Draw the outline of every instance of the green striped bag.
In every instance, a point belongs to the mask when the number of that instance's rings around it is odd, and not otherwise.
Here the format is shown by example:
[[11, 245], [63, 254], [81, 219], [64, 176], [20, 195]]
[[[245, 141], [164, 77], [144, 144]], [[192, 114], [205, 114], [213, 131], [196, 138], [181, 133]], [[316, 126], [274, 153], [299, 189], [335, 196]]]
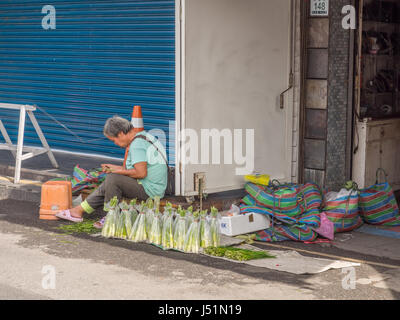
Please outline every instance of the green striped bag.
[[82, 169], [79, 165], [75, 165], [73, 172], [73, 176], [71, 180], [72, 186], [72, 194], [76, 194], [85, 189], [89, 189], [96, 188], [105, 180], [106, 174], [101, 168], [96, 168], [89, 170]]
[[367, 188], [360, 190], [360, 200], [359, 205], [361, 214], [364, 221], [369, 224], [387, 226], [400, 226], [400, 218], [398, 205], [391, 187], [387, 182], [380, 184], [376, 184]]
[[[278, 186], [273, 184], [277, 180], [273, 180], [268, 187], [250, 183], [245, 184], [245, 189], [251, 199], [255, 204], [273, 211], [277, 217], [295, 217], [307, 211], [307, 202], [305, 199], [305, 195], [308, 191], [303, 189], [306, 187], [299, 185], [290, 183], [282, 185], [278, 182]], [[311, 198], [310, 202], [315, 202]], [[319, 203], [317, 207], [321, 204]]]
[[[376, 172], [376, 180], [375, 184], [367, 188], [360, 190], [360, 200], [359, 202], [360, 212], [364, 221], [369, 224], [385, 226], [400, 226], [400, 218], [398, 205], [391, 187], [387, 181], [387, 174], [383, 168], [378, 168]], [[385, 183], [378, 183], [379, 179], [379, 174], [380, 172], [384, 174], [385, 179]]]

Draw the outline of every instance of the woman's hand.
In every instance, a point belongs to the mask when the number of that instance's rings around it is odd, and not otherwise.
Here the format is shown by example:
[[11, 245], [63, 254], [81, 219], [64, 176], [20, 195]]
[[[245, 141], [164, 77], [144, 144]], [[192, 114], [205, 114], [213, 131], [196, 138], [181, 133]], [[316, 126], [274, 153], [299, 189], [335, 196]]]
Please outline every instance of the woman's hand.
[[101, 164], [102, 171], [108, 173], [114, 173], [112, 172], [123, 170], [123, 167], [121, 166], [110, 164]]
[[139, 179], [144, 179], [147, 175], [147, 162], [139, 162], [134, 165], [134, 168], [127, 170], [120, 166], [109, 164], [103, 164], [101, 165], [103, 172], [108, 173], [112, 173], [124, 175], [134, 178]]
[[112, 173], [119, 174], [131, 177], [131, 178], [140, 179], [144, 179], [147, 175], [147, 162], [139, 162], [141, 163], [136, 163], [132, 169], [127, 170], [122, 167], [118, 166], [106, 167], [109, 165], [104, 165], [104, 169], [102, 170], [108, 173]]

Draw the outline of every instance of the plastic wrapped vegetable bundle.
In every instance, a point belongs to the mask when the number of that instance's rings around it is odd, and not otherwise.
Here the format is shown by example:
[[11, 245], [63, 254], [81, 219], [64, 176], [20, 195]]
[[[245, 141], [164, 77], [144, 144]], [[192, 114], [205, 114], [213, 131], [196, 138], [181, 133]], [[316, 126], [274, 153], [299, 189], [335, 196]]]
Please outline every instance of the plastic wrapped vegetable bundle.
[[130, 220], [130, 213], [129, 209], [130, 209], [129, 205], [125, 202], [120, 202], [119, 204], [120, 212], [117, 216], [116, 229], [115, 237], [118, 238], [122, 239], [126, 239], [128, 235], [127, 233], [126, 222], [126, 217], [129, 217]]
[[161, 201], [160, 197], [156, 196], [153, 201], [154, 201], [154, 207], [153, 205], [154, 210], [158, 210], [159, 212], [160, 206], [160, 199]]
[[186, 235], [184, 247], [184, 252], [199, 253], [200, 249], [200, 219], [199, 215], [200, 215], [199, 211], [197, 211], [193, 213], [193, 219], [194, 219], [189, 228]]
[[149, 242], [150, 242], [156, 245], [161, 245], [162, 241], [162, 236], [161, 217], [158, 209], [156, 209], [153, 217], [151, 229], [149, 233]]
[[132, 211], [136, 211], [138, 210], [140, 206], [137, 205], [137, 199], [132, 199], [129, 203], [129, 209], [132, 213]]
[[118, 212], [118, 201], [117, 197], [113, 197], [109, 202], [106, 207], [108, 208], [108, 213], [105, 219], [101, 234], [105, 237], [108, 238], [114, 237], [116, 232], [116, 221]]
[[138, 200], [134, 199], [130, 201], [129, 205], [129, 209], [128, 214], [125, 215], [125, 225], [127, 237], [125, 238], [129, 238], [130, 233], [131, 235], [132, 228], [135, 222], [138, 215], [137, 209], [137, 201]]
[[173, 219], [172, 206], [169, 206], [167, 202], [164, 213], [163, 218], [164, 218], [163, 222], [162, 235], [162, 247], [165, 249], [170, 249], [174, 247], [174, 242], [173, 223]]
[[136, 213], [137, 214], [141, 206], [138, 203], [137, 199], [132, 199], [129, 204], [129, 209], [132, 213]]
[[144, 202], [142, 202], [139, 212], [138, 217], [137, 217], [130, 233], [128, 239], [133, 241], [136, 242], [143, 242], [148, 240], [148, 235], [146, 227], [146, 216], [145, 207], [146, 207]]
[[140, 207], [140, 203], [138, 203], [137, 199], [132, 199], [129, 204], [130, 208], [130, 210], [135, 210], [136, 212], [139, 211]]
[[174, 249], [180, 250], [184, 250], [185, 239], [186, 235], [186, 225], [185, 212], [180, 206], [177, 211], [179, 216], [177, 218], [177, 223], [175, 227], [174, 234]]
[[212, 241], [212, 246], [215, 247], [219, 247], [220, 243], [220, 232], [219, 223], [218, 218], [219, 220], [219, 215], [218, 210], [214, 207], [212, 207], [211, 210], [211, 217], [210, 226]]
[[211, 227], [209, 221], [206, 219], [207, 215], [207, 210], [204, 210], [200, 212], [200, 247], [205, 248], [213, 246], [213, 242], [212, 238]]
[[191, 206], [187, 208], [186, 217], [186, 229], [190, 229], [189, 228], [192, 223], [194, 219], [193, 212], [193, 206]]
[[153, 219], [154, 215], [154, 202], [152, 198], [150, 198], [146, 201], [144, 211], [145, 211], [146, 229], [148, 233], [148, 237], [151, 229]]
[[162, 224], [163, 226], [165, 222], [168, 218], [170, 213], [172, 214], [172, 205], [171, 203], [167, 201], [164, 207], [164, 211], [162, 216], [161, 218]]
[[[179, 213], [181, 209], [182, 211], [182, 207], [179, 205], [177, 210], [173, 213], [174, 220], [173, 221], [173, 226], [174, 232], [175, 232], [177, 224], [179, 220], [180, 215]], [[185, 220], [186, 222], [186, 218], [185, 216]]]

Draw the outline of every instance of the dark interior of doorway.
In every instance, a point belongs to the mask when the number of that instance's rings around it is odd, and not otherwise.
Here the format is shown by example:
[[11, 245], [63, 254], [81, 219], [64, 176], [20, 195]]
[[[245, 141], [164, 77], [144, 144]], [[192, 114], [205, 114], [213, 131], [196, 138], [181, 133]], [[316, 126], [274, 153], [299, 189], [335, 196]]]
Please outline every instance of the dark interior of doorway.
[[359, 29], [358, 45], [355, 47], [359, 50], [358, 55], [360, 59], [359, 82], [360, 87], [359, 104], [359, 114], [360, 118], [384, 119], [389, 118], [400, 117], [400, 6], [400, 2], [396, 0], [362, 0], [357, 3], [363, 7], [359, 11], [362, 16], [361, 25]]

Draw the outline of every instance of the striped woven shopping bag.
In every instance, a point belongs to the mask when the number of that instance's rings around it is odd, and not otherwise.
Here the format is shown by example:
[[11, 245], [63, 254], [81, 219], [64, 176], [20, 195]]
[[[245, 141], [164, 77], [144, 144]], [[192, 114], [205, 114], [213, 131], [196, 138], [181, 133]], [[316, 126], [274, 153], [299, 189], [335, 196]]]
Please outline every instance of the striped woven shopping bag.
[[247, 183], [245, 189], [248, 194], [242, 199], [240, 207], [242, 214], [249, 212], [263, 214], [270, 216], [272, 221], [272, 226], [265, 230], [260, 231], [256, 233], [256, 239], [260, 241], [264, 241], [268, 242], [289, 240], [298, 241], [314, 241], [318, 236], [314, 229], [320, 228], [320, 208], [322, 204], [322, 194], [317, 185], [309, 183], [302, 185], [298, 185], [290, 183], [282, 184], [275, 180], [270, 183], [268, 187], [258, 185], [251, 183]]
[[399, 208], [392, 189], [388, 182], [378, 183], [378, 175], [379, 171], [385, 172], [385, 178], [387, 177], [386, 173], [381, 167], [377, 171], [377, 178], [375, 184], [367, 188], [360, 190], [360, 199], [359, 204], [361, 215], [364, 221], [369, 224], [387, 226], [400, 226], [400, 219]]
[[97, 168], [89, 170], [85, 170], [78, 165], [75, 165], [73, 172], [73, 176], [71, 180], [72, 186], [72, 190], [73, 194], [76, 194], [84, 189], [89, 188], [95, 188], [101, 184], [105, 179], [106, 173], [102, 172], [101, 168]]
[[323, 211], [328, 219], [334, 223], [334, 232], [337, 233], [344, 232], [348, 232], [353, 230], [359, 227], [363, 224], [363, 220], [360, 216], [359, 207], [359, 196], [358, 191], [352, 189], [348, 190], [342, 189], [338, 194], [337, 192], [335, 197], [331, 199], [325, 201], [325, 205]]
[[272, 180], [268, 186], [263, 186], [248, 182], [245, 186], [245, 191], [247, 192], [247, 196], [244, 200], [248, 200], [248, 205], [253, 204], [260, 207], [269, 209], [278, 217], [284, 218], [297, 216], [305, 212], [304, 200], [304, 196], [300, 186], [292, 183], [281, 184], [276, 180]]

